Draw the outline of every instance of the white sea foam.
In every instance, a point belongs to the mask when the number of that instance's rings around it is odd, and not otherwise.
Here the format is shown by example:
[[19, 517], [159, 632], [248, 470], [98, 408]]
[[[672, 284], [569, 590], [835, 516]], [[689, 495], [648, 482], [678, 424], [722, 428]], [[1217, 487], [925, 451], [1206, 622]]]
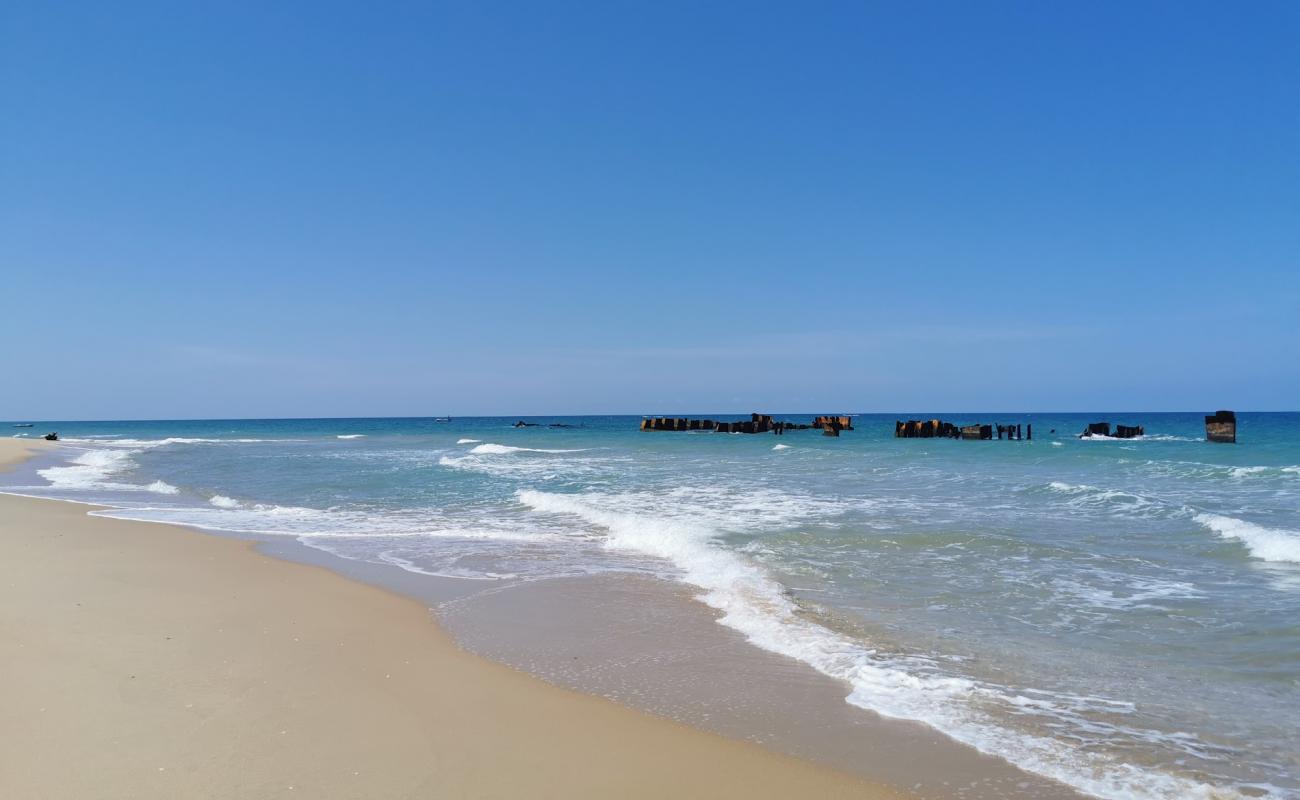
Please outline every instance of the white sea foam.
[[1229, 473], [1233, 478], [1243, 478], [1251, 475], [1260, 474], [1268, 472], [1271, 468], [1264, 466], [1249, 466], [1247, 467], [1240, 467], [1232, 468]]
[[1078, 579], [1059, 577], [1053, 579], [1051, 584], [1053, 591], [1077, 601], [1101, 608], [1120, 611], [1138, 608], [1165, 608], [1158, 602], [1162, 600], [1199, 599], [1205, 596], [1193, 583], [1158, 578], [1104, 574], [1100, 575], [1090, 575], [1085, 573], [1085, 577], [1103, 581], [1106, 585], [1094, 585]]
[[773, 446], [772, 450], [777, 451], [786, 450], [791, 449], [791, 446], [783, 444], [777, 444]]
[[1245, 466], [1231, 468], [1228, 473], [1233, 478], [1247, 478], [1253, 476], [1258, 476], [1266, 478], [1285, 478], [1291, 475], [1300, 474], [1300, 467], [1294, 466]]
[[[92, 513], [97, 516], [161, 523], [179, 524], [217, 531], [292, 537], [307, 545], [346, 557], [360, 553], [362, 558], [373, 556], [385, 543], [436, 540], [440, 543], [430, 549], [417, 544], [402, 545], [423, 553], [435, 562], [447, 556], [447, 540], [478, 543], [466, 553], [476, 557], [484, 555], [483, 546], [553, 545], [577, 538], [562, 530], [548, 531], [543, 525], [522, 530], [516, 521], [485, 517], [468, 526], [463, 519], [447, 519], [439, 511], [412, 512], [405, 514], [377, 515], [361, 510], [342, 508], [322, 509], [250, 502], [215, 494], [204, 507], [128, 504]], [[339, 550], [348, 543], [355, 543], [355, 547]], [[464, 570], [457, 576], [466, 577], [471, 572]]]
[[49, 488], [60, 491], [84, 492], [89, 491], [137, 492], [144, 491], [160, 494], [171, 495], [179, 493], [179, 489], [161, 480], [156, 480], [148, 484], [135, 484], [122, 482], [117, 477], [138, 467], [132, 457], [141, 451], [137, 448], [93, 449], [82, 452], [65, 464], [38, 470], [38, 474], [49, 482]]
[[577, 455], [588, 453], [587, 449], [541, 449], [486, 443], [478, 444], [458, 455], [444, 454], [438, 458], [439, 465], [449, 468], [520, 480], [549, 480], [562, 477], [571, 478], [595, 473], [605, 459], [597, 454]]
[[[1105, 698], [1071, 700], [1060, 695], [992, 685], [875, 652], [868, 643], [817, 624], [801, 612], [775, 575], [794, 574], [779, 544], [766, 551], [773, 538], [839, 524], [837, 515], [865, 500], [834, 492], [803, 496], [793, 484], [773, 487], [759, 477], [736, 471], [716, 485], [664, 490], [657, 474], [643, 484], [661, 487], [654, 491], [594, 492], [578, 495], [522, 492], [516, 495], [527, 508], [484, 508], [482, 517], [432, 508], [394, 510], [351, 506], [323, 509], [258, 504], [215, 495], [201, 508], [184, 508], [175, 499], [140, 493], [137, 507], [94, 513], [216, 529], [289, 536], [345, 558], [378, 559], [413, 572], [454, 577], [550, 576], [565, 569], [614, 563], [682, 577], [701, 589], [704, 601], [723, 612], [722, 623], [743, 633], [753, 644], [800, 659], [851, 684], [849, 702], [887, 714], [928, 722], [959, 740], [1107, 798], [1237, 797], [1231, 791], [1211, 795], [1206, 787], [1110, 759], [1110, 748], [1071, 747], [1075, 736], [1104, 738], [1117, 728], [1098, 734], [1098, 719], [1081, 714], [1096, 699], [1098, 715], [1134, 713]], [[320, 448], [349, 458], [397, 459], [405, 470], [415, 460], [526, 480], [518, 486], [537, 488], [536, 478], [598, 474], [588, 486], [628, 486], [618, 447], [602, 447], [594, 452], [545, 450], [494, 445], [483, 450], [467, 447], [378, 453], [367, 447]], [[1040, 505], [1051, 491], [1053, 504], [1122, 514], [1146, 508], [1150, 515], [1191, 517], [1195, 512], [1179, 504], [1197, 501], [1166, 485], [1122, 483], [1109, 474], [1061, 471], [1058, 476], [1078, 475], [1079, 485], [1035, 479]], [[1134, 608], [1156, 607], [1200, 596], [1192, 585], [1173, 579], [1141, 580], [1117, 568], [1114, 578], [1087, 572], [1072, 586], [1056, 585], [1061, 599], [1109, 616]], [[147, 444], [96, 442], [94, 448], [123, 454], [125, 462], [65, 465], [100, 469], [99, 486], [123, 479], [150, 480], [130, 475], [132, 455], [149, 447], [190, 442], [146, 439]], [[1060, 722], [1041, 738], [1017, 732], [1022, 726], [1004, 726], [1005, 713], [1053, 715]], [[926, 511], [925, 521], [953, 513], [947, 505], [928, 498], [914, 503], [905, 495], [880, 502], [890, 510]], [[1217, 482], [1243, 492], [1266, 480], [1228, 481], [1230, 466], [1215, 466]], [[1081, 484], [1088, 481], [1105, 485], [1140, 485], [1165, 500]], [[750, 558], [720, 541], [738, 532], [751, 540]], [[912, 469], [924, 476], [939, 472], [921, 464], [878, 467], [891, 477]], [[1277, 488], [1289, 488], [1300, 467], [1276, 467]], [[897, 517], [879, 516], [883, 529], [897, 530]], [[800, 543], [800, 554], [816, 564], [817, 551]], [[609, 555], [592, 560], [592, 544], [607, 546]], [[873, 529], [873, 520], [854, 517], [854, 524]], [[588, 508], [573, 510], [553, 497]], [[219, 478], [199, 485], [227, 486]], [[235, 441], [210, 439], [195, 444]]]
[[436, 577], [463, 580], [501, 580], [519, 577], [512, 573], [477, 572], [468, 572], [445, 569], [425, 569], [412, 560], [387, 552], [383, 552], [377, 555], [378, 561], [396, 566], [408, 572]]
[[1188, 437], [1165, 434], [1148, 434], [1134, 437], [1124, 438], [1094, 434], [1090, 436], [1078, 437], [1080, 441], [1119, 442], [1197, 442], [1205, 440]]
[[38, 474], [48, 480], [52, 486], [61, 489], [86, 489], [105, 488], [109, 486], [109, 478], [118, 473], [126, 471], [137, 466], [131, 457], [134, 453], [129, 450], [113, 450], [97, 449], [84, 452], [74, 458], [68, 464], [38, 470]]
[[66, 438], [62, 440], [68, 443], [92, 444], [98, 447], [111, 446], [132, 449], [149, 449], [171, 445], [186, 444], [236, 444], [301, 441], [292, 439], [230, 438], [211, 438], [171, 437], [160, 439], [137, 439], [125, 438], [107, 439], [86, 437], [84, 438]]
[[1157, 499], [1121, 490], [1107, 489], [1085, 484], [1071, 484], [1059, 481], [1053, 481], [1048, 484], [1048, 488], [1055, 492], [1067, 495], [1066, 504], [1077, 509], [1148, 518], [1168, 516], [1176, 513], [1184, 515], [1188, 512], [1181, 506], [1168, 504]]
[[347, 435], [339, 435], [336, 437], [337, 439], [348, 440], [352, 439], [365, 438], [365, 435], [361, 434], [349, 434]]
[[1223, 538], [1238, 541], [1245, 545], [1251, 555], [1264, 561], [1300, 563], [1300, 532], [1274, 529], [1231, 517], [1209, 513], [1201, 513], [1194, 517], [1195, 521], [1209, 528]]
[[485, 443], [472, 448], [469, 452], [476, 455], [506, 455], [520, 453], [543, 453], [554, 454], [584, 452], [586, 449], [549, 449], [521, 447], [489, 443]]
[[459, 445], [464, 444], [479, 443], [481, 440], [470, 438], [461, 438], [455, 443]]
[[924, 722], [981, 751], [1002, 757], [1024, 769], [1063, 781], [1100, 797], [1121, 800], [1222, 797], [1208, 786], [1113, 760], [1099, 753], [1084, 751], [1047, 737], [1019, 733], [996, 723], [979, 710], [979, 703], [1013, 704], [1005, 692], [969, 679], [892, 664], [868, 648], [807, 619], [791, 599], [783, 586], [750, 560], [713, 544], [715, 530], [678, 519], [628, 511], [617, 496], [558, 494], [525, 489], [516, 494], [521, 503], [541, 513], [569, 515], [606, 530], [606, 548], [632, 551], [668, 560], [681, 570], [683, 580], [704, 590], [699, 599], [723, 613], [718, 622], [742, 633], [754, 645], [805, 662], [824, 674], [850, 683], [848, 702], [887, 716]]

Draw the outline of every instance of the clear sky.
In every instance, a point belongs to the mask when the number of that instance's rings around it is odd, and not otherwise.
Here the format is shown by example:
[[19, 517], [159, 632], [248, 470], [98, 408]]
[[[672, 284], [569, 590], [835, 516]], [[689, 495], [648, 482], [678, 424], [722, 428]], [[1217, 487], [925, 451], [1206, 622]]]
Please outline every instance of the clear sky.
[[167, 3], [0, 3], [0, 326], [0, 419], [798, 411], [1298, 409], [1300, 384], [1300, 3], [739, 2]]

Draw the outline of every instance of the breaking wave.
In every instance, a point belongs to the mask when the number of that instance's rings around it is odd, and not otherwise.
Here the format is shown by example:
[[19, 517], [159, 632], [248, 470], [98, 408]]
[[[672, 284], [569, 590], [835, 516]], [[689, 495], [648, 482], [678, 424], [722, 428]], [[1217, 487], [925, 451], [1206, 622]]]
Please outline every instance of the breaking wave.
[[[887, 716], [926, 723], [962, 742], [1035, 773], [1066, 782], [1096, 796], [1114, 799], [1215, 797], [1212, 787], [1163, 773], [1146, 770], [1042, 736], [1017, 732], [997, 724], [980, 706], [1023, 707], [1028, 693], [1051, 698], [1051, 694], [1029, 690], [1013, 691], [914, 665], [910, 669], [866, 646], [814, 622], [802, 613], [784, 586], [756, 564], [715, 544], [716, 530], [686, 520], [635, 512], [620, 495], [563, 494], [521, 489], [516, 496], [521, 503], [540, 513], [572, 516], [606, 531], [605, 547], [644, 554], [669, 561], [681, 571], [681, 580], [704, 590], [698, 599], [721, 612], [719, 623], [736, 630], [755, 646], [798, 660], [850, 685], [849, 703]], [[1038, 699], [1032, 701], [1049, 713], [1066, 713], [1050, 700]]]
[[1199, 513], [1193, 519], [1208, 528], [1223, 538], [1241, 542], [1254, 557], [1271, 562], [1283, 562], [1300, 563], [1300, 532], [1272, 529], [1239, 519], [1211, 513]]
[[131, 457], [134, 453], [130, 450], [91, 450], [80, 454], [65, 465], [46, 468], [36, 472], [47, 480], [52, 486], [61, 489], [125, 488], [129, 490], [145, 488], [126, 484], [113, 484], [108, 480], [114, 475], [134, 468], [136, 464]]
[[470, 449], [469, 453], [477, 455], [506, 455], [518, 453], [544, 453], [553, 454], [583, 452], [587, 449], [549, 449], [521, 447], [489, 443], [484, 443]]

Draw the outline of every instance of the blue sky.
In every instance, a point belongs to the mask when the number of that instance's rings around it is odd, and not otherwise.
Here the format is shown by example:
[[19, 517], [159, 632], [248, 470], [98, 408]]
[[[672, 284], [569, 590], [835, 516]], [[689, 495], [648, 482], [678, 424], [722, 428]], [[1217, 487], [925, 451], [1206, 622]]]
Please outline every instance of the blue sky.
[[258, 3], [185, 4], [4, 4], [0, 16], [0, 325], [7, 358], [0, 418], [125, 418], [808, 410], [1296, 410], [1300, 371], [1300, 9], [1291, 2], [1215, 3]]

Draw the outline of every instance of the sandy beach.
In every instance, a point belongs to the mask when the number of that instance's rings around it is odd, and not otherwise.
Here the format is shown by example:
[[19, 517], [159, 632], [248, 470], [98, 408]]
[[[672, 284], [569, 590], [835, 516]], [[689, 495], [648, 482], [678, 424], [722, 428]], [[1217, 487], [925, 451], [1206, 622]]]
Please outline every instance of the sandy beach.
[[[0, 495], [0, 635], [6, 644], [0, 674], [6, 697], [0, 728], [0, 796], [19, 798], [312, 798], [697, 796], [746, 798], [805, 796], [879, 798], [903, 795], [838, 772], [557, 687], [460, 650], [419, 603], [314, 568], [259, 555], [250, 545], [177, 527], [92, 517], [85, 505]], [[13, 464], [42, 444], [9, 440], [0, 443], [0, 463]]]

